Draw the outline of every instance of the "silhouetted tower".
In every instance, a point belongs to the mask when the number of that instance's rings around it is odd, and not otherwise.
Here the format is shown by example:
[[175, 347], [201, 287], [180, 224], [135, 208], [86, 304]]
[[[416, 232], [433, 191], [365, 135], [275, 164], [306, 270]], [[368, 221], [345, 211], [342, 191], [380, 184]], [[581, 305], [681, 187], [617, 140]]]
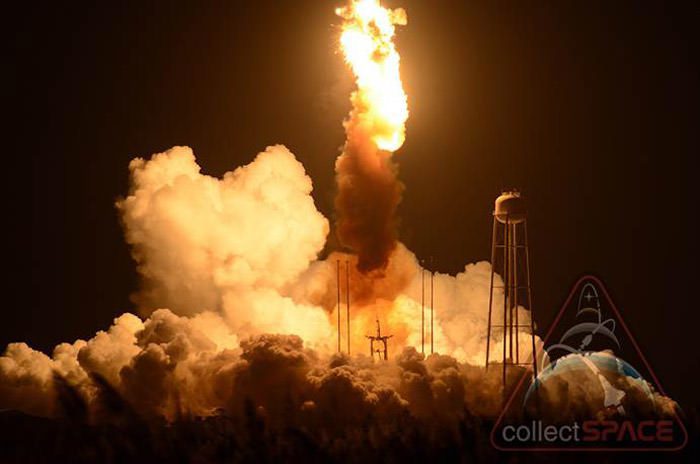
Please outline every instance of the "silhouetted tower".
[[[496, 200], [493, 215], [492, 249], [491, 256], [492, 267], [490, 288], [486, 356], [486, 366], [488, 370], [492, 335], [500, 331], [503, 335], [502, 367], [503, 371], [503, 386], [505, 392], [507, 365], [531, 366], [535, 377], [537, 377], [537, 370], [534, 328], [534, 314], [531, 293], [527, 228], [527, 216], [523, 198], [517, 190], [503, 192]], [[494, 294], [497, 289], [503, 289], [503, 317], [502, 324], [492, 324], [492, 318], [494, 303]], [[520, 342], [519, 337], [520, 329], [527, 329], [532, 355], [523, 363], [520, 359]], [[530, 311], [530, 323], [519, 324], [517, 307], [524, 303]], [[503, 286], [494, 286], [494, 275], [497, 273], [502, 276]]]
[[[426, 327], [425, 315], [426, 295], [426, 290], [425, 273], [429, 271], [430, 277], [430, 354], [434, 353], [434, 271], [424, 269], [424, 262], [420, 261], [421, 273], [421, 353], [425, 355]], [[432, 267], [433, 261], [431, 256], [430, 261]]]
[[349, 261], [346, 260], [345, 265], [346, 263], [346, 309], [347, 331], [347, 354], [350, 355], [351, 345], [350, 340], [351, 336], [350, 321], [350, 274]]
[[[377, 318], [376, 322], [377, 326], [377, 331], [376, 336], [367, 335], [366, 337], [370, 340], [370, 356], [374, 359], [375, 352], [381, 360], [383, 355], [383, 360], [388, 360], [388, 344], [387, 342], [389, 338], [393, 337], [393, 335], [381, 335], [381, 332], [379, 320]], [[379, 348], [375, 349], [374, 344], [376, 342], [381, 342], [383, 345], [383, 349]]]
[[340, 260], [337, 260], [336, 272], [337, 280], [337, 333], [337, 350], [339, 354], [341, 351], [341, 299], [340, 276]]
[[421, 352], [424, 356], [425, 352], [425, 270], [423, 266], [423, 262], [422, 259], [420, 264], [421, 270]]
[[[434, 352], [434, 275], [435, 273], [433, 269], [430, 272], [430, 335], [430, 351], [432, 355]], [[433, 267], [433, 260], [431, 256], [431, 267], [435, 268]]]
[[[351, 336], [350, 321], [350, 273], [349, 262], [347, 259], [345, 262], [345, 289], [346, 301], [347, 345], [347, 354], [350, 355], [350, 340]], [[341, 284], [340, 261], [338, 259], [336, 264], [337, 292], [337, 349], [340, 354], [341, 351]]]

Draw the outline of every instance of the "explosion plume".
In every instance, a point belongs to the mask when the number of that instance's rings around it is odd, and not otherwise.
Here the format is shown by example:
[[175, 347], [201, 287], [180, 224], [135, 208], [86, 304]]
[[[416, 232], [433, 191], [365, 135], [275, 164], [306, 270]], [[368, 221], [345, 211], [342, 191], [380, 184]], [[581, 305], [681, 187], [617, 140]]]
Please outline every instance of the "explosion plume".
[[400, 200], [403, 187], [396, 177], [397, 169], [391, 158], [393, 153], [401, 147], [405, 138], [405, 123], [408, 117], [407, 98], [403, 90], [399, 69], [400, 57], [394, 45], [395, 25], [406, 25], [406, 15], [403, 9], [390, 10], [381, 6], [379, 0], [351, 0], [347, 6], [335, 10], [344, 20], [340, 42], [345, 58], [355, 75], [357, 88], [351, 96], [352, 110], [344, 123], [346, 140], [342, 153], [336, 161], [337, 196], [335, 202], [337, 218], [336, 227], [340, 243], [358, 255], [357, 269], [364, 273], [384, 269], [397, 243], [397, 225], [396, 210]]
[[[89, 432], [84, 436], [56, 432], [48, 425], [45, 434], [57, 448], [78, 449], [86, 456], [107, 456], [103, 462], [154, 462], [210, 461], [226, 456], [231, 461], [341, 461], [349, 455], [359, 461], [380, 460], [411, 462], [431, 448], [435, 462], [456, 460], [443, 450], [463, 450], [472, 462], [487, 455], [486, 428], [499, 412], [503, 394], [498, 371], [480, 368], [485, 353], [491, 267], [487, 262], [469, 264], [457, 275], [435, 273], [435, 352], [426, 357], [415, 348], [421, 344], [420, 314], [424, 271], [415, 255], [398, 241], [396, 212], [402, 190], [391, 155], [403, 145], [408, 108], [399, 73], [399, 56], [394, 45], [395, 26], [407, 24], [405, 11], [384, 9], [378, 0], [352, 0], [336, 13], [344, 19], [339, 43], [358, 84], [351, 97], [353, 108], [345, 122], [346, 142], [336, 164], [338, 238], [353, 254], [337, 251], [320, 260], [330, 225], [313, 201], [311, 179], [295, 156], [283, 145], [269, 146], [249, 163], [216, 178], [202, 173], [191, 148], [178, 147], [130, 162], [130, 189], [115, 203], [142, 283], [133, 299], [138, 315], [127, 312], [114, 319], [112, 326], [88, 339], [58, 344], [50, 357], [21, 342], [9, 344], [0, 358], [0, 428], [25, 450], [36, 450], [34, 436], [13, 426], [2, 427], [6, 409], [47, 418], [69, 418]], [[359, 310], [352, 313], [352, 357], [335, 351], [336, 291], [336, 262], [343, 260], [360, 270], [351, 274], [346, 290]], [[594, 378], [562, 377], [543, 402], [554, 411], [562, 407], [568, 385], [582, 386], [570, 400], [574, 410], [586, 412], [593, 396], [604, 397]], [[366, 335], [374, 330], [375, 316], [393, 335], [389, 360], [376, 363], [366, 355]], [[666, 416], [677, 406], [670, 399], [654, 394], [659, 416]], [[503, 291], [494, 293], [494, 319], [502, 318]], [[503, 336], [497, 335], [491, 346], [493, 356], [503, 351]], [[518, 305], [519, 320], [526, 326], [531, 313]], [[524, 368], [515, 365], [509, 375], [520, 376]], [[0, 444], [0, 461], [5, 462], [3, 452], [11, 447]], [[532, 356], [523, 344], [520, 359]], [[495, 276], [496, 289], [504, 287], [500, 277]], [[63, 424], [38, 421], [29, 424]]]

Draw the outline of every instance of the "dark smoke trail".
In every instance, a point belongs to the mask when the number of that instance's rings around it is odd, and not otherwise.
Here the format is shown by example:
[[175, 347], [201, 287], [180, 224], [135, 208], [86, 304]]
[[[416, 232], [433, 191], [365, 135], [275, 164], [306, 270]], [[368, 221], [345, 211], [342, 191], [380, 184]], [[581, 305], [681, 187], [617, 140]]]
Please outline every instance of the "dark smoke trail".
[[397, 166], [391, 159], [391, 153], [379, 150], [353, 118], [345, 123], [348, 138], [343, 152], [336, 162], [336, 178], [338, 189], [335, 204], [337, 215], [336, 230], [341, 244], [358, 254], [358, 270], [364, 273], [385, 268], [389, 258], [396, 246], [398, 222], [396, 211], [402, 195], [403, 185], [397, 178]]
[[351, 96], [353, 107], [345, 123], [346, 141], [343, 152], [336, 162], [336, 176], [338, 191], [335, 203], [337, 218], [336, 227], [340, 243], [358, 255], [358, 269], [363, 273], [384, 269], [397, 243], [397, 222], [396, 212], [404, 186], [397, 179], [397, 169], [391, 158], [392, 153], [402, 146], [405, 136], [405, 122], [408, 116], [408, 108], [399, 73], [399, 56], [394, 45], [395, 25], [406, 25], [406, 14], [402, 9], [390, 10], [381, 6], [379, 0], [349, 0], [347, 7], [338, 9], [337, 13], [344, 18], [343, 31], [340, 41], [347, 62], [355, 73], [357, 89]]

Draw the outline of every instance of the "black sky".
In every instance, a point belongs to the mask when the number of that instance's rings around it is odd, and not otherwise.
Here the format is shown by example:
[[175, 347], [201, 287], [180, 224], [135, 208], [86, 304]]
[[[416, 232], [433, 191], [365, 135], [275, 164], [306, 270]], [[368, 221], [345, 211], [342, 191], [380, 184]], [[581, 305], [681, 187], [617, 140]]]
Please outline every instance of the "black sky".
[[[400, 32], [398, 43], [410, 111], [406, 143], [397, 156], [406, 191], [401, 208], [401, 239], [421, 257], [434, 256], [438, 271], [459, 272], [466, 263], [488, 258], [492, 201], [503, 187], [518, 186], [529, 200], [532, 270], [538, 324], [546, 328], [578, 276], [591, 272], [602, 278], [665, 388], [686, 407], [697, 406], [699, 315], [696, 177], [700, 99], [697, 36], [698, 7], [672, 2], [522, 2], [408, 0], [389, 4], [406, 7], [410, 25]], [[58, 342], [89, 337], [131, 306], [128, 295], [137, 288], [137, 277], [112, 203], [127, 191], [127, 164], [134, 156], [146, 156], [178, 144], [192, 146], [205, 173], [219, 175], [249, 161], [269, 144], [285, 143], [303, 163], [314, 182], [317, 206], [331, 219], [334, 192], [333, 165], [344, 137], [341, 122], [348, 110], [352, 79], [337, 52], [333, 1], [293, 1], [125, 2], [54, 2], [11, 14], [9, 72], [11, 140], [16, 140], [4, 184], [9, 217], [15, 218], [7, 241], [13, 278], [0, 329], [0, 345], [21, 340], [47, 352]]]

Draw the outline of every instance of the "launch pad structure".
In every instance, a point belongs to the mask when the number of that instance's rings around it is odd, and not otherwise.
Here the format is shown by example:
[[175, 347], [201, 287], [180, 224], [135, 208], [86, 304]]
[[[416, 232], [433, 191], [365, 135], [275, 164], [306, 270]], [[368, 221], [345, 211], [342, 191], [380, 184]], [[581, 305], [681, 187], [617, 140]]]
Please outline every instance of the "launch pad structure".
[[[393, 335], [381, 335], [381, 331], [379, 319], [377, 317], [376, 323], [377, 331], [375, 336], [369, 335], [365, 335], [370, 341], [370, 356], [374, 359], [375, 352], [378, 355], [379, 359], [388, 360], [388, 344], [387, 342], [389, 338], [393, 337]], [[375, 349], [375, 343], [383, 343], [383, 349], [379, 348]]]
[[[491, 245], [491, 271], [489, 297], [485, 368], [489, 368], [494, 333], [502, 333], [502, 383], [505, 391], [508, 366], [524, 366], [531, 367], [535, 379], [538, 373], [535, 338], [534, 311], [532, 300], [527, 222], [527, 215], [523, 198], [518, 190], [506, 190], [496, 199], [493, 214], [493, 225]], [[429, 322], [430, 338], [430, 354], [434, 353], [434, 271], [425, 269], [421, 261], [421, 353], [425, 356], [426, 334], [426, 272], [430, 272], [430, 318]], [[365, 335], [370, 341], [370, 355], [380, 354], [380, 358], [388, 359], [388, 340], [392, 335], [381, 335], [380, 323], [377, 317], [377, 335]], [[350, 274], [350, 261], [345, 259], [345, 294], [347, 354], [351, 355]], [[339, 258], [336, 263], [337, 299], [337, 351], [342, 352], [341, 333], [341, 307], [342, 301], [341, 280], [341, 263]], [[503, 293], [503, 313], [502, 324], [493, 320], [496, 293]], [[530, 354], [525, 360], [521, 360], [521, 337], [523, 333], [529, 334]], [[530, 314], [529, 322], [521, 323], [518, 310], [522, 304], [526, 304]], [[496, 283], [496, 273], [502, 277], [502, 283]], [[383, 349], [375, 349], [375, 343], [382, 343]]]
[[[430, 354], [434, 353], [434, 276], [435, 272], [424, 269], [421, 262], [421, 352], [425, 355], [426, 335], [426, 278], [425, 274], [429, 271], [430, 277], [429, 283], [430, 291], [429, 323], [430, 339]], [[341, 334], [342, 330], [341, 316], [342, 304], [342, 291], [341, 262], [338, 258], [336, 261], [336, 276], [337, 304], [336, 308], [337, 324], [337, 353], [342, 352], [342, 338]], [[346, 351], [349, 356], [351, 352], [350, 305], [350, 263], [348, 259], [345, 262], [345, 289], [346, 329]], [[394, 335], [382, 336], [379, 321], [377, 318], [377, 332], [376, 336], [366, 336], [370, 341], [370, 354], [373, 358], [375, 353], [382, 355], [385, 360], [388, 359], [388, 346], [387, 341]], [[378, 349], [374, 349], [374, 342], [383, 344], [383, 350]]]
[[[496, 199], [493, 214], [493, 225], [491, 255], [491, 271], [488, 316], [488, 324], [485, 369], [489, 368], [491, 344], [494, 330], [503, 334], [502, 365], [502, 380], [504, 392], [506, 385], [506, 375], [508, 366], [531, 366], [534, 378], [537, 378], [537, 367], [534, 324], [534, 309], [532, 303], [528, 239], [527, 232], [527, 216], [524, 201], [518, 190], [505, 191]], [[529, 333], [531, 348], [531, 358], [521, 362], [520, 355], [520, 341], [521, 329]], [[503, 294], [503, 315], [502, 324], [494, 323], [493, 316], [495, 292], [501, 290]], [[519, 321], [518, 308], [523, 302], [530, 311], [530, 322], [524, 324]], [[502, 276], [502, 285], [495, 285], [495, 274]]]

